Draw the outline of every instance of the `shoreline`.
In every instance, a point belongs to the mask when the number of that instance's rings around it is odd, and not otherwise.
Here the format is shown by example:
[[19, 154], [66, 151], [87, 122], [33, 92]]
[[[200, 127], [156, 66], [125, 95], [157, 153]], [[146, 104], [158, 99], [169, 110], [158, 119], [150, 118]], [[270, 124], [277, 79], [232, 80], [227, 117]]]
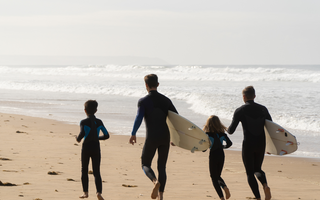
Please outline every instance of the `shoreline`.
[[[82, 192], [80, 174], [81, 176], [80, 159], [81, 144], [77, 144], [73, 136], [79, 133], [79, 126], [49, 119], [32, 117], [20, 115], [0, 113], [0, 132], [1, 136], [0, 145], [0, 181], [14, 184], [18, 186], [0, 186], [0, 199], [78, 199]], [[150, 199], [150, 193], [152, 189], [152, 183], [145, 175], [140, 166], [140, 159], [144, 138], [139, 136], [134, 146], [128, 144], [129, 136], [111, 134], [111, 138], [101, 143], [101, 152], [102, 156], [101, 173], [103, 181], [103, 198], [117, 200], [130, 199]], [[272, 194], [274, 200], [287, 200], [291, 199], [314, 200], [320, 199], [320, 158], [304, 158], [280, 156], [266, 156], [263, 165]], [[198, 152], [192, 153], [178, 147], [171, 147], [167, 167], [168, 179], [164, 195], [165, 199], [177, 200], [184, 199], [219, 199], [211, 183], [208, 166], [208, 152]], [[244, 169], [241, 158], [241, 151], [231, 150], [225, 150], [226, 159], [222, 175], [231, 192], [231, 200], [249, 199], [253, 196], [247, 183]], [[89, 199], [96, 199], [94, 181], [93, 177], [89, 176]], [[157, 175], [155, 157], [153, 163], [153, 167]], [[260, 183], [259, 185], [261, 196], [264, 197]], [[56, 172], [58, 175], [49, 175], [48, 172]]]
[[[234, 151], [241, 151], [242, 139], [242, 128], [240, 124], [239, 125], [235, 133], [229, 136], [232, 140], [234, 144], [229, 150]], [[0, 114], [11, 115], [18, 115], [22, 116], [29, 117], [44, 119], [48, 120], [59, 121], [59, 122], [74, 126], [78, 126], [79, 122], [70, 121], [62, 120], [57, 120], [56, 118], [52, 117], [53, 115], [48, 113], [47, 117], [43, 116], [36, 116], [20, 114], [5, 112], [1, 111]], [[320, 160], [320, 157], [306, 156], [303, 155], [289, 154], [290, 155], [285, 155], [285, 157], [308, 158], [306, 159], [316, 159]], [[138, 137], [144, 137], [145, 128], [143, 123], [139, 130], [140, 130], [137, 134]], [[192, 120], [194, 122], [200, 127], [200, 122], [198, 121], [202, 121], [205, 122], [206, 117], [199, 117], [203, 120]], [[231, 123], [231, 121], [227, 119], [221, 119], [221, 121], [225, 124]], [[113, 133], [113, 135], [124, 136], [130, 136], [128, 135]], [[240, 142], [238, 147], [234, 147], [235, 143], [235, 141], [236, 141]], [[184, 114], [186, 113], [182, 113], [182, 115], [188, 119], [190, 118], [190, 114], [186, 116]], [[101, 119], [103, 119], [104, 118], [100, 118], [99, 114], [98, 112], [97, 117]], [[196, 115], [200, 116], [201, 115], [197, 113], [194, 115]], [[83, 114], [82, 117], [85, 118], [85, 114]], [[105, 115], [101, 116], [101, 117], [105, 117]], [[298, 146], [298, 151], [299, 149], [299, 144]], [[267, 156], [271, 156], [267, 154], [266, 154]], [[232, 138], [232, 137], [236, 137], [237, 138]], [[107, 126], [108, 132], [109, 130]], [[270, 155], [272, 156], [274, 156], [274, 155]], [[132, 123], [133, 125], [133, 120]]]

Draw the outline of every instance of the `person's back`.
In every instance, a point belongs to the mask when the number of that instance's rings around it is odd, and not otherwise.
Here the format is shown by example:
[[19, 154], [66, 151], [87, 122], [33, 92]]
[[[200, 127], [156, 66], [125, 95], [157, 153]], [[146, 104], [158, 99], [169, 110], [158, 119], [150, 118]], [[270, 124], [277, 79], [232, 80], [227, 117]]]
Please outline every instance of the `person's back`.
[[[76, 137], [77, 143], [84, 139], [82, 146], [81, 157], [81, 173], [82, 171], [81, 180], [84, 194], [79, 198], [88, 198], [88, 185], [89, 181], [88, 172], [88, 166], [91, 157], [92, 162], [93, 176], [94, 174], [97, 193], [97, 197], [99, 200], [103, 200], [102, 193], [102, 181], [100, 173], [100, 165], [101, 159], [100, 144], [99, 140], [105, 140], [109, 138], [109, 134], [102, 121], [96, 118], [94, 114], [95, 114], [97, 110], [98, 104], [95, 100], [88, 100], [85, 104], [85, 112], [88, 117], [80, 122], [80, 133]], [[103, 136], [99, 136], [100, 130], [103, 132]]]
[[242, 91], [243, 97], [245, 104], [237, 109], [234, 113], [232, 121], [227, 131], [230, 135], [234, 133], [240, 121], [242, 124], [244, 137], [243, 141], [242, 150], [242, 159], [246, 170], [247, 178], [249, 185], [257, 200], [261, 200], [258, 184], [255, 177], [256, 176], [263, 186], [266, 197], [265, 199], [267, 200], [271, 199], [271, 194], [269, 186], [268, 186], [265, 173], [261, 169], [264, 158], [266, 141], [265, 138], [264, 124], [266, 119], [272, 120], [267, 108], [261, 105], [254, 102], [255, 95], [255, 91], [252, 86], [248, 86]]
[[[250, 145], [258, 146], [265, 145], [265, 135], [264, 128], [265, 120], [267, 119], [271, 120], [271, 117], [267, 109], [263, 106], [254, 102], [253, 100], [247, 100], [246, 103], [235, 111], [233, 122], [241, 122], [243, 129], [244, 136], [243, 140], [245, 144]], [[229, 128], [228, 131], [233, 133], [237, 127], [237, 123], [232, 123]]]
[[144, 117], [146, 125], [146, 140], [150, 140], [160, 142], [166, 142], [170, 141], [170, 133], [167, 125], [166, 120], [168, 114], [168, 110], [172, 110], [175, 111], [175, 109], [172, 104], [171, 100], [169, 99], [165, 96], [159, 93], [155, 90], [151, 91], [150, 91], [148, 95], [140, 100], [139, 102], [139, 106], [144, 106], [145, 108], [145, 112]]
[[[159, 199], [162, 200], [167, 177], [166, 174], [166, 164], [167, 162], [170, 144], [170, 133], [166, 121], [169, 109], [170, 110], [177, 113], [175, 108], [170, 99], [163, 95], [157, 92], [157, 87], [159, 86], [157, 74], [150, 74], [145, 77], [145, 83], [148, 93], [149, 94], [139, 100], [138, 105], [138, 110], [129, 142], [133, 145], [136, 141], [136, 133], [140, 126], [143, 119], [145, 119], [146, 131], [146, 138], [141, 157], [141, 162], [143, 170], [149, 179], [154, 183], [154, 187], [151, 194], [151, 199], [156, 199], [159, 194]], [[158, 152], [158, 159], [157, 163], [158, 175], [158, 179], [155, 175], [151, 167], [152, 161], [157, 150]]]

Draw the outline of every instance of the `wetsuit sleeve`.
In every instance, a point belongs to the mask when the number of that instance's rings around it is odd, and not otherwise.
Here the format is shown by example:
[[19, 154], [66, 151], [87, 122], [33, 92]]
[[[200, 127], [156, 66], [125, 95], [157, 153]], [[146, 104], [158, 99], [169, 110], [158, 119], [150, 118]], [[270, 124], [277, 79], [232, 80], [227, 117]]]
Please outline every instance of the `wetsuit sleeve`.
[[270, 120], [271, 122], [272, 120], [271, 116], [267, 109], [266, 107], [266, 112], [267, 114], [266, 119]]
[[107, 130], [101, 121], [102, 125], [101, 126], [101, 132], [102, 130], [103, 134], [102, 136], [99, 136], [99, 140], [105, 140], [109, 138], [110, 136]]
[[179, 114], [175, 107], [172, 103], [171, 101], [171, 106], [169, 107], [169, 111], [170, 110], [178, 114]]
[[237, 109], [234, 114], [233, 117], [231, 124], [228, 129], [227, 131], [229, 134], [233, 134], [235, 131], [240, 121], [240, 113], [239, 109]]
[[145, 112], [145, 108], [143, 106], [139, 106], [138, 109], [138, 110], [134, 123], [133, 129], [131, 133], [132, 136], [136, 135], [136, 133], [138, 130], [142, 122]]
[[84, 125], [81, 120], [80, 125], [80, 132], [78, 136], [77, 137], [77, 141], [80, 142], [83, 138], [85, 135]]
[[226, 145], [223, 145], [223, 148], [226, 149], [232, 146], [232, 142], [229, 137], [225, 134], [224, 135], [224, 140], [226, 143]]

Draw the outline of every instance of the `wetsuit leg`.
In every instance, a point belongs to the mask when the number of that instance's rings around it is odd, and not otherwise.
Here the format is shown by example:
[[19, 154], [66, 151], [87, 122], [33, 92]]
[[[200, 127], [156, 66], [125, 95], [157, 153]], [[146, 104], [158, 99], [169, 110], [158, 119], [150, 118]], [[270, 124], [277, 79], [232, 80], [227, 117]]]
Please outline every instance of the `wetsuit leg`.
[[265, 152], [265, 148], [264, 146], [260, 146], [257, 150], [255, 156], [255, 164], [254, 168], [255, 174], [258, 179], [261, 183], [262, 185], [266, 183], [267, 183], [266, 176], [264, 172], [261, 168], [263, 163]]
[[92, 164], [93, 174], [95, 178], [95, 181], [96, 189], [98, 193], [102, 193], [102, 181], [100, 171], [101, 155], [100, 150], [95, 152], [94, 152], [91, 158], [92, 160]]
[[142, 168], [145, 173], [150, 180], [152, 181], [157, 178], [156, 177], [153, 170], [152, 171], [151, 164], [156, 151], [157, 148], [158, 147], [150, 142], [146, 141], [143, 148], [141, 159], [142, 164]]
[[259, 191], [258, 184], [255, 177], [255, 169], [256, 155], [255, 148], [249, 145], [243, 145], [242, 152], [242, 157], [246, 172], [247, 176], [247, 180], [250, 187], [252, 191], [256, 198], [260, 198], [260, 195]]
[[88, 168], [90, 157], [90, 155], [86, 152], [82, 150], [81, 155], [81, 167], [82, 167], [81, 171], [82, 173], [81, 178], [83, 190], [83, 192], [88, 192], [88, 184], [89, 180], [88, 173]]
[[221, 187], [225, 187], [226, 185], [224, 181], [221, 177], [221, 173], [223, 168], [225, 156], [224, 157], [224, 153], [222, 149], [215, 149], [217, 150], [210, 151], [209, 160], [209, 167], [211, 179], [214, 187], [217, 193], [220, 198], [223, 197], [223, 193], [221, 189]]
[[167, 178], [166, 171], [166, 164], [167, 162], [170, 145], [168, 144], [164, 144], [166, 145], [160, 145], [158, 148], [158, 180], [160, 183], [159, 193], [160, 192], [164, 192], [164, 188], [165, 188]]

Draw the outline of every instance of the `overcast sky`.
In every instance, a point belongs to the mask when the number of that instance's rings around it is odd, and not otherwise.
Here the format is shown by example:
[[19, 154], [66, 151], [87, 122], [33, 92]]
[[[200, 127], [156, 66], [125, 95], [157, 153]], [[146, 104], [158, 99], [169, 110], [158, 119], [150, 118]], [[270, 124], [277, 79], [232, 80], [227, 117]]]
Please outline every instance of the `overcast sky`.
[[9, 0], [0, 0], [0, 55], [42, 55], [65, 56], [128, 56], [151, 57], [162, 59], [172, 64], [320, 64], [320, 0], [169, 0]]

